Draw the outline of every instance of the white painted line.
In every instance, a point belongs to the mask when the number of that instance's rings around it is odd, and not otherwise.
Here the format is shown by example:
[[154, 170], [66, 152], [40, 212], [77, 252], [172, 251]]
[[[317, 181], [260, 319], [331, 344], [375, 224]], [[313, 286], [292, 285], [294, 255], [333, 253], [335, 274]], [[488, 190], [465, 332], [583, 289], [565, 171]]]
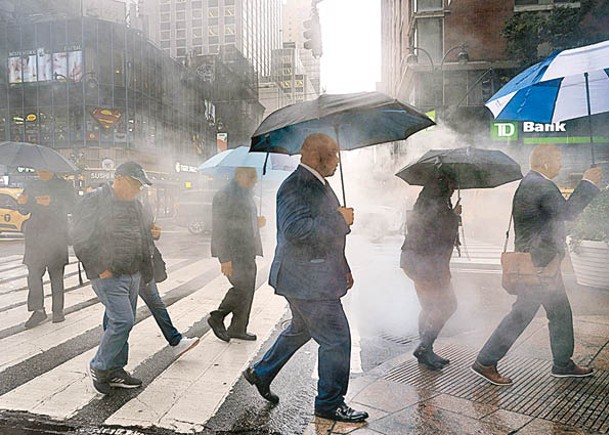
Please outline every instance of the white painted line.
[[207, 334], [199, 345], [183, 358], [178, 360], [159, 376], [136, 398], [130, 401], [107, 420], [105, 424], [146, 427], [155, 426], [188, 433], [203, 429], [205, 424], [216, 412], [253, 357], [269, 337], [286, 310], [287, 304], [284, 298], [276, 295], [267, 284], [258, 289], [255, 295], [249, 330], [259, 336], [256, 342], [233, 340], [229, 343], [222, 342], [211, 333]]

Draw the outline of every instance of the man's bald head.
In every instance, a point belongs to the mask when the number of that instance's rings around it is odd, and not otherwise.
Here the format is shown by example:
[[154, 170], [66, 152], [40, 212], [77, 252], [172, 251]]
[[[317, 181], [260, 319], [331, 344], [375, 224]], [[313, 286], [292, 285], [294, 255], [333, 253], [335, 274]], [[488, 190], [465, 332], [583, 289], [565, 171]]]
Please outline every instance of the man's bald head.
[[301, 162], [319, 172], [323, 177], [327, 177], [333, 175], [339, 162], [339, 147], [336, 141], [328, 135], [319, 133], [308, 135], [302, 146], [301, 153]]
[[530, 165], [531, 169], [543, 174], [549, 178], [553, 178], [557, 176], [561, 167], [561, 151], [555, 144], [538, 144], [533, 150], [530, 155]]

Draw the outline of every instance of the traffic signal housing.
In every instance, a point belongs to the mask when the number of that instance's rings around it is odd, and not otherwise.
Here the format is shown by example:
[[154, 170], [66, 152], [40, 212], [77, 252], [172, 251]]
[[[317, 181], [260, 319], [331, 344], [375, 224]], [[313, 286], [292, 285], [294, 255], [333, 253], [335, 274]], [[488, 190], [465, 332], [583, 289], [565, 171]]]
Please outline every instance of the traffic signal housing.
[[303, 33], [305, 39], [304, 46], [305, 49], [311, 50], [314, 57], [317, 58], [321, 57], [323, 54], [321, 34], [321, 27], [318, 12], [314, 10], [311, 18], [307, 20], [303, 23], [305, 30]]

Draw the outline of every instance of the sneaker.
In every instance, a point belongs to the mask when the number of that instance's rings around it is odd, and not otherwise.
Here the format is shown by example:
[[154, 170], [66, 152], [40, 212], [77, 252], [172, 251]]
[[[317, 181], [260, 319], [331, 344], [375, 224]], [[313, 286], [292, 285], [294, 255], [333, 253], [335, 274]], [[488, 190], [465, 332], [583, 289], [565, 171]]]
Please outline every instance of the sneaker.
[[112, 373], [109, 377], [109, 386], [114, 387], [130, 389], [139, 387], [142, 385], [142, 381], [138, 379], [133, 377], [122, 368], [114, 371]]
[[38, 310], [34, 311], [28, 320], [26, 321], [25, 326], [26, 329], [32, 328], [38, 325], [47, 319], [47, 315], [44, 309], [42, 310]]
[[89, 362], [87, 365], [87, 374], [92, 384], [94, 390], [100, 395], [104, 396], [110, 393], [110, 385], [100, 371], [95, 369], [91, 367]]
[[512, 384], [512, 381], [509, 377], [501, 376], [497, 370], [496, 365], [488, 366], [483, 365], [476, 361], [471, 367], [472, 372], [473, 372], [480, 377], [494, 385], [499, 386], [508, 386]]
[[199, 344], [200, 340], [199, 338], [188, 338], [183, 336], [178, 344], [172, 347], [172, 349], [177, 359], [179, 357]]
[[65, 321], [65, 317], [62, 311], [57, 313], [53, 312], [52, 317], [52, 323], [59, 323]]
[[551, 375], [558, 378], [581, 378], [586, 377], [593, 376], [593, 368], [585, 367], [577, 365], [571, 360], [566, 367], [562, 367], [554, 365], [552, 368]]

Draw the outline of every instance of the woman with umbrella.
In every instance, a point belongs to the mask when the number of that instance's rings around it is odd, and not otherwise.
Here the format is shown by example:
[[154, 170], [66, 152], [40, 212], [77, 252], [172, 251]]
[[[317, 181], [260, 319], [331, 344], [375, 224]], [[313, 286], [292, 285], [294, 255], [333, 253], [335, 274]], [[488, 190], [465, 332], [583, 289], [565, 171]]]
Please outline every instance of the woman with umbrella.
[[456, 184], [454, 177], [448, 173], [439, 173], [437, 177], [429, 179], [416, 200], [413, 211], [407, 219], [407, 233], [401, 251], [400, 265], [408, 277], [414, 281], [416, 291], [421, 307], [419, 318], [419, 328], [420, 344], [413, 353], [419, 363], [433, 370], [440, 370], [450, 361], [434, 353], [433, 344], [446, 322], [457, 309], [457, 301], [451, 282], [449, 263], [454, 247], [459, 245], [458, 228], [462, 208], [458, 202], [454, 208], [451, 202], [451, 197], [455, 190]]

